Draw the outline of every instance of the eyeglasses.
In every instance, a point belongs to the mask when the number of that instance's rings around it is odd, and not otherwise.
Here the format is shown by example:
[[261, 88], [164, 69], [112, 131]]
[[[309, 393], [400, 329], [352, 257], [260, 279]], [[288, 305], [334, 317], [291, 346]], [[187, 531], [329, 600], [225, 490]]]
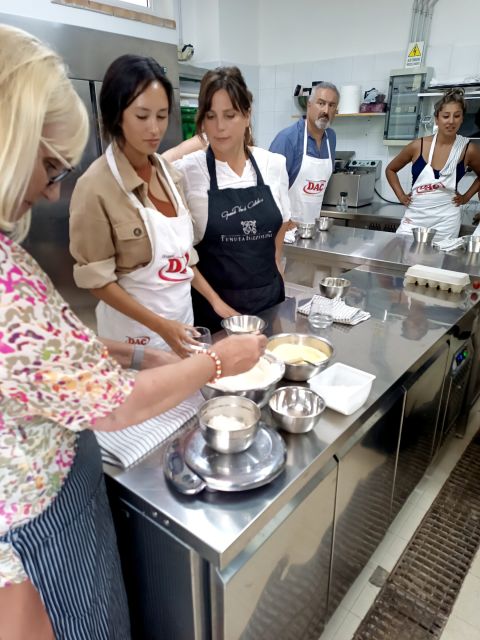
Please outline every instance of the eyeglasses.
[[41, 140], [42, 143], [50, 154], [60, 161], [65, 168], [61, 171], [55, 175], [51, 175], [51, 169], [46, 168], [48, 180], [47, 187], [60, 182], [68, 176], [74, 169], [74, 168], [55, 148], [50, 145], [46, 139], [42, 137]]

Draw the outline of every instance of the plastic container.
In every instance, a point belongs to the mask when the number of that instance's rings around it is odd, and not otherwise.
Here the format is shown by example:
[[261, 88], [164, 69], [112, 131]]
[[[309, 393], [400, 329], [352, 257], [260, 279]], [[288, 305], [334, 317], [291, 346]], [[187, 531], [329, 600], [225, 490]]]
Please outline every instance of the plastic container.
[[325, 400], [326, 406], [345, 415], [350, 415], [360, 408], [366, 401], [370, 393], [373, 382], [376, 376], [342, 363], [337, 362], [321, 372], [309, 380], [309, 386]]
[[459, 293], [470, 284], [470, 277], [465, 273], [452, 271], [421, 265], [414, 265], [405, 272], [404, 284], [417, 284], [423, 286], [427, 286], [447, 291], [450, 290], [454, 293]]
[[196, 130], [196, 120], [197, 108], [195, 107], [181, 106], [180, 111], [181, 109], [182, 134], [184, 140], [191, 138], [195, 134]]
[[337, 202], [336, 209], [341, 212], [345, 212], [348, 210], [348, 206], [347, 202], [348, 192], [342, 192], [341, 191]]

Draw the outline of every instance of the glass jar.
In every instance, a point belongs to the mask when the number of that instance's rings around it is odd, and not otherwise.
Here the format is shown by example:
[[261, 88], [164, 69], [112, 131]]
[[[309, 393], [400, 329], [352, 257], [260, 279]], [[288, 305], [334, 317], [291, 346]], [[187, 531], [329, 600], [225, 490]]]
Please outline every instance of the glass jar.
[[348, 210], [348, 206], [347, 202], [348, 192], [341, 191], [337, 203], [336, 208], [338, 211], [345, 212]]

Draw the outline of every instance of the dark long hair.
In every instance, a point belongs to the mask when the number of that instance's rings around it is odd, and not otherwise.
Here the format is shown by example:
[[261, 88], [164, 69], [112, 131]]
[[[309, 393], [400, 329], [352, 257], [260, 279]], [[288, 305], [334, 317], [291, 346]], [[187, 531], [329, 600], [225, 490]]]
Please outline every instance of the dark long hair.
[[[203, 76], [200, 87], [198, 103], [199, 103], [196, 119], [196, 133], [202, 135], [203, 124], [207, 113], [211, 108], [212, 100], [215, 93], [219, 90], [224, 89], [228, 94], [234, 108], [246, 116], [250, 115], [253, 97], [246, 84], [242, 74], [239, 68], [235, 66], [229, 67], [220, 67], [209, 71]], [[247, 127], [245, 130], [245, 148], [254, 144], [251, 128]]]
[[115, 59], [110, 65], [105, 74], [100, 94], [100, 106], [103, 130], [111, 139], [123, 140], [121, 125], [123, 112], [152, 82], [157, 81], [163, 86], [167, 95], [168, 103], [168, 110], [170, 114], [173, 98], [173, 91], [172, 84], [165, 75], [163, 69], [154, 58], [128, 54]]
[[441, 99], [436, 102], [434, 106], [434, 114], [436, 118], [445, 105], [452, 103], [457, 103], [462, 109], [464, 115], [466, 111], [466, 105], [464, 97], [465, 92], [463, 88], [453, 88], [446, 91]]

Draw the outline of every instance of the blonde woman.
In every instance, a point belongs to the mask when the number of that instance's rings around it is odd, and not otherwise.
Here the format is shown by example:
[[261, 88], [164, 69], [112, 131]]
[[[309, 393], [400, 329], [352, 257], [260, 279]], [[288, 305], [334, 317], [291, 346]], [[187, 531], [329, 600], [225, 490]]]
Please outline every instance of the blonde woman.
[[[217, 342], [214, 351], [198, 353], [188, 359], [138, 372], [124, 371], [108, 352], [128, 367], [134, 349], [129, 345], [108, 341], [109, 350], [78, 320], [37, 263], [15, 241], [27, 232], [30, 207], [42, 197], [54, 202], [59, 195], [61, 181], [79, 160], [88, 135], [85, 109], [73, 89], [61, 59], [30, 34], [0, 24], [0, 299], [0, 639], [5, 640], [45, 639], [98, 640], [130, 638], [128, 615], [111, 517], [107, 503], [98, 448], [92, 430], [115, 430], [144, 420], [175, 405], [210, 379], [247, 370], [256, 362], [265, 345], [265, 337], [242, 336]], [[175, 356], [147, 351], [145, 363], [155, 365]]]

